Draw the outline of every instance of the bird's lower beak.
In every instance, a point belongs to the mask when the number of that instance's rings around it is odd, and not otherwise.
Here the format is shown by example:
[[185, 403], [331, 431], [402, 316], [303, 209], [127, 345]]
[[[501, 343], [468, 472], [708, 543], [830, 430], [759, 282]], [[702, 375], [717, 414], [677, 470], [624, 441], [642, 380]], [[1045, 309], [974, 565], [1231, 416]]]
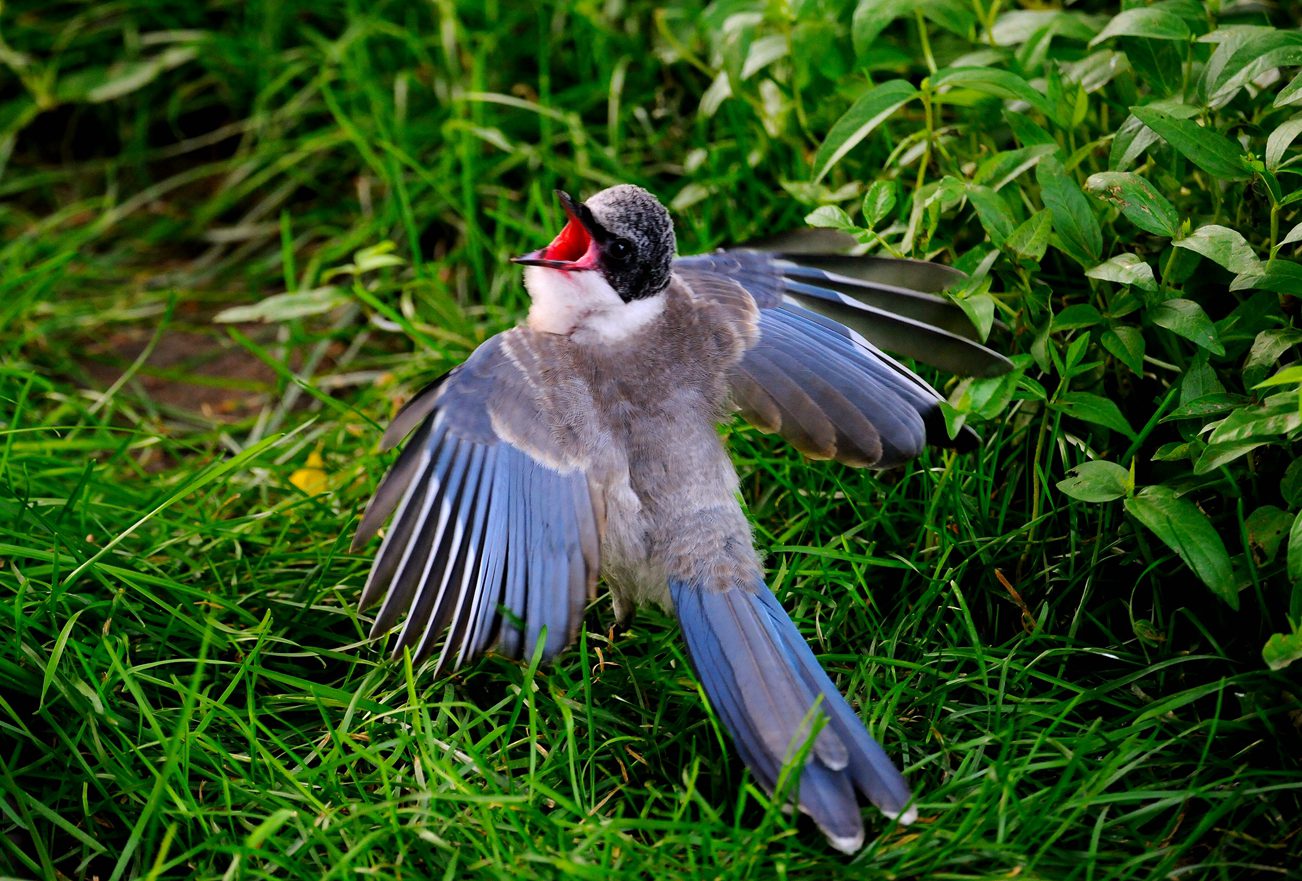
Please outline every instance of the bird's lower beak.
[[578, 202], [566, 193], [558, 190], [557, 194], [568, 217], [568, 223], [547, 247], [519, 257], [512, 258], [512, 262], [528, 266], [539, 266], [568, 271], [594, 269], [597, 255], [593, 233], [590, 213], [582, 203]]

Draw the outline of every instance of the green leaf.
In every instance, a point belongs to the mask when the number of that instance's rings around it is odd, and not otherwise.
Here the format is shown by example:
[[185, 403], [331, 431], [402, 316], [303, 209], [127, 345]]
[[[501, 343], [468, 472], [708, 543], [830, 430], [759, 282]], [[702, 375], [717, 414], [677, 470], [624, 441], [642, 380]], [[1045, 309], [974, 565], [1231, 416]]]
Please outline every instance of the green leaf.
[[1293, 520], [1289, 534], [1287, 550], [1287, 569], [1290, 581], [1295, 585], [1302, 585], [1302, 511]]
[[1257, 508], [1245, 519], [1244, 524], [1249, 546], [1254, 552], [1254, 556], [1260, 564], [1270, 563], [1274, 560], [1284, 539], [1289, 533], [1294, 519], [1293, 515], [1273, 505], [1264, 505]]
[[1262, 651], [1262, 656], [1269, 669], [1276, 671], [1283, 669], [1302, 657], [1302, 626], [1290, 634], [1278, 633], [1270, 635]]
[[1260, 388], [1283, 385], [1292, 385], [1302, 383], [1302, 366], [1296, 365], [1284, 368], [1269, 378], [1257, 383], [1253, 388]]
[[[1120, 171], [1124, 170], [1134, 163], [1143, 152], [1160, 139], [1157, 133], [1132, 114], [1125, 120], [1115, 134], [1110, 152], [1109, 165], [1113, 170]], [[1197, 108], [1184, 104], [1176, 99], [1166, 99], [1153, 102], [1146, 106], [1161, 109], [1169, 115], [1178, 118], [1189, 118], [1198, 115]]]
[[882, 30], [894, 20], [910, 13], [921, 4], [923, 0], [860, 0], [852, 16], [851, 23], [851, 31], [852, 43], [856, 57], [863, 58]]
[[[1239, 443], [1251, 440], [1281, 440], [1302, 424], [1302, 418], [1297, 411], [1295, 394], [1284, 392], [1269, 397], [1259, 404], [1232, 409], [1225, 418], [1215, 423], [1207, 438], [1208, 444], [1224, 444]], [[1302, 375], [1288, 378], [1296, 382]]]
[[1162, 423], [1189, 418], [1199, 418], [1205, 421], [1207, 417], [1223, 415], [1245, 406], [1251, 400], [1242, 395], [1220, 392], [1205, 395], [1191, 400], [1170, 411], [1161, 419]]
[[1238, 275], [1231, 283], [1229, 291], [1237, 291], [1247, 289], [1257, 289], [1298, 296], [1302, 296], [1302, 265], [1284, 259], [1276, 259], [1262, 265], [1256, 270]]
[[1096, 307], [1088, 303], [1078, 303], [1068, 307], [1052, 316], [1051, 329], [1056, 332], [1060, 331], [1094, 326], [1103, 323], [1103, 317]]
[[1093, 460], [1077, 466], [1070, 472], [1068, 477], [1057, 484], [1058, 489], [1068, 496], [1085, 502], [1098, 503], [1109, 502], [1127, 495], [1133, 490], [1133, 481], [1129, 470], [1115, 463], [1102, 460]]
[[1208, 106], [1214, 109], [1224, 106], [1245, 86], [1268, 71], [1281, 67], [1302, 64], [1302, 34], [1285, 29], [1264, 29], [1237, 46], [1232, 55], [1219, 69], [1211, 63], [1207, 64], [1204, 86]]
[[[1302, 458], [1295, 458], [1286, 469], [1280, 488], [1281, 495], [1287, 504], [1294, 507], [1302, 506]], [[1302, 566], [1302, 560], [1299, 560], [1299, 566]]]
[[1099, 425], [1117, 431], [1131, 439], [1137, 436], [1114, 401], [1093, 393], [1069, 391], [1061, 394], [1051, 403], [1052, 407], [1075, 419]]
[[1291, 105], [1302, 101], [1302, 73], [1298, 73], [1287, 86], [1278, 93], [1274, 101], [1273, 106], [1277, 108]]
[[972, 179], [974, 183], [989, 185], [992, 189], [997, 191], [1031, 168], [1036, 166], [1059, 149], [1056, 143], [1050, 144], [1037, 144], [1017, 149], [998, 152], [981, 163]]
[[1092, 48], [1102, 42], [1117, 37], [1136, 37], [1149, 39], [1183, 41], [1189, 40], [1192, 34], [1184, 20], [1174, 13], [1163, 9], [1151, 7], [1140, 7], [1124, 11], [1111, 19], [1101, 32], [1090, 41], [1089, 46]]
[[1260, 264], [1258, 257], [1242, 235], [1238, 231], [1219, 225], [1211, 224], [1202, 226], [1189, 235], [1173, 242], [1174, 246], [1194, 251], [1236, 274], [1248, 273], [1257, 270]]
[[1017, 225], [1004, 200], [988, 187], [972, 184], [966, 186], [966, 196], [976, 210], [978, 217], [993, 243], [1002, 248], [1014, 231]]
[[1268, 170], [1272, 172], [1278, 171], [1285, 153], [1302, 130], [1302, 115], [1296, 116], [1279, 126], [1268, 136], [1265, 154], [1265, 163]]
[[1179, 218], [1174, 207], [1143, 178], [1136, 174], [1125, 172], [1100, 172], [1089, 177], [1085, 185], [1086, 192], [1119, 206], [1126, 217], [1137, 226], [1148, 232], [1173, 238], [1178, 235]]
[[1268, 444], [1267, 440], [1250, 440], [1230, 443], [1212, 444], [1205, 445], [1196, 460], [1193, 469], [1194, 475], [1205, 475], [1233, 461], [1238, 459], [1255, 449]]
[[1192, 120], [1178, 118], [1154, 107], [1131, 107], [1131, 113], [1159, 135], [1178, 152], [1201, 169], [1219, 179], [1236, 180], [1249, 178], [1252, 173], [1243, 158], [1243, 148], [1218, 132], [1200, 126]]
[[1156, 291], [1158, 286], [1151, 266], [1136, 254], [1127, 253], [1118, 255], [1103, 263], [1088, 269], [1085, 274], [1088, 277], [1126, 285], [1132, 285], [1148, 291]]
[[917, 90], [909, 83], [903, 80], [890, 80], [872, 88], [860, 97], [833, 126], [823, 144], [819, 147], [813, 162], [814, 182], [818, 181], [850, 151], [868, 136], [877, 127], [898, 109], [917, 95]]
[[1147, 315], [1153, 323], [1189, 340], [1215, 354], [1223, 355], [1225, 351], [1212, 322], [1200, 305], [1188, 299], [1177, 298], [1165, 301], [1149, 309]]
[[1047, 210], [1040, 210], [1010, 233], [1006, 247], [1022, 260], [1039, 261], [1044, 255], [1047, 248], [1051, 226], [1051, 213]]
[[255, 322], [279, 322], [326, 313], [350, 301], [346, 291], [336, 286], [325, 286], [305, 291], [286, 293], [270, 296], [255, 304], [228, 308], [218, 313], [213, 320], [224, 323]]
[[892, 181], [877, 180], [872, 183], [863, 201], [863, 212], [866, 226], [871, 229], [891, 214], [896, 204], [896, 184]]
[[1302, 223], [1298, 223], [1289, 231], [1279, 243], [1281, 246], [1294, 243], [1302, 240]]
[[996, 97], [1024, 101], [1050, 119], [1056, 119], [1052, 103], [1044, 94], [1036, 90], [1022, 78], [1008, 71], [989, 67], [958, 67], [944, 69], [931, 77], [932, 86], [936, 88], [943, 86], [968, 89]]
[[1292, 328], [1277, 328], [1260, 332], [1256, 337], [1242, 368], [1245, 385], [1254, 386], [1265, 378], [1267, 371], [1277, 364], [1283, 353], [1302, 341], [1302, 332]]
[[1098, 263], [1102, 252], [1102, 236], [1100, 226], [1089, 201], [1075, 181], [1055, 158], [1047, 158], [1036, 167], [1036, 174], [1041, 190], [1041, 199], [1052, 215], [1053, 226], [1066, 252], [1084, 267]]
[[1100, 341], [1104, 348], [1136, 374], [1142, 376], [1143, 372], [1143, 359], [1145, 351], [1145, 341], [1139, 328], [1128, 325], [1115, 325], [1102, 333]]
[[1239, 602], [1229, 557], [1222, 538], [1204, 514], [1191, 502], [1178, 496], [1172, 489], [1156, 484], [1125, 500], [1125, 509], [1181, 558], [1212, 591], [1232, 608], [1237, 610]]
[[836, 206], [827, 205], [819, 207], [806, 216], [805, 220], [808, 225], [818, 228], [828, 228], [848, 231], [858, 229], [844, 210]]

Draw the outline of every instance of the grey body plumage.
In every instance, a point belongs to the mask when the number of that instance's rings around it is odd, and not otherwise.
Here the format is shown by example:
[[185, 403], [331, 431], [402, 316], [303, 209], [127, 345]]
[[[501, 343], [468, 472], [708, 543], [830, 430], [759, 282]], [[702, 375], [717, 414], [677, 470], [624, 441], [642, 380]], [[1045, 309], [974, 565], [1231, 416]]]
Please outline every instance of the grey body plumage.
[[611, 588], [617, 617], [625, 619], [637, 606], [653, 602], [678, 615], [694, 667], [746, 764], [765, 788], [774, 789], [782, 764], [807, 738], [814, 713], [826, 719], [801, 773], [798, 802], [840, 850], [857, 850], [864, 838], [856, 790], [888, 815], [909, 823], [915, 814], [905, 781], [834, 686], [766, 586], [749, 525], [737, 499], [738, 478], [715, 426], [734, 409], [809, 455], [866, 467], [886, 467], [915, 456], [926, 443], [947, 443], [935, 390], [873, 346], [874, 333], [887, 346], [967, 372], [989, 375], [1008, 363], [980, 343], [952, 303], [906, 285], [933, 286], [950, 278], [935, 267], [898, 260], [839, 264], [839, 258], [742, 249], [676, 259], [669, 213], [644, 189], [620, 185], [580, 203], [561, 195], [570, 222], [551, 245], [520, 259], [533, 302], [528, 321], [485, 342], [463, 365], [412, 400], [385, 435], [386, 446], [416, 431], [364, 514], [354, 546], [364, 543], [396, 509], [362, 596], [362, 607], [381, 601], [373, 636], [402, 623], [396, 651], [409, 647], [419, 661], [438, 652], [437, 670], [455, 668], [490, 648], [513, 657], [554, 656], [573, 640], [600, 571]]

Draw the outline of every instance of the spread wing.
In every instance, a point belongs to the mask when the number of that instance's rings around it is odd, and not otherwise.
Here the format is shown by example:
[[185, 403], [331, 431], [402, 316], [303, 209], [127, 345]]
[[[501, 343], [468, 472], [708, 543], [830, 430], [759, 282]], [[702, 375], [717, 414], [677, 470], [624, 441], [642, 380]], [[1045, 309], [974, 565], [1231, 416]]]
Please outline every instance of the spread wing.
[[405, 613], [394, 654], [409, 646], [417, 663], [429, 657], [445, 632], [436, 671], [458, 667], [492, 647], [513, 658], [530, 657], [541, 640], [544, 658], [551, 658], [575, 638], [586, 603], [595, 590], [603, 517], [598, 496], [590, 491], [580, 425], [556, 426], [550, 414], [573, 411], [574, 396], [586, 393], [554, 370], [556, 341], [518, 329], [495, 336], [478, 348], [466, 362], [415, 396], [397, 416], [381, 442], [386, 449], [417, 429], [367, 507], [352, 546], [356, 550], [374, 536], [389, 513], [395, 513], [362, 593], [361, 608], [382, 602], [371, 631], [373, 637], [391, 630]]
[[970, 431], [951, 442], [939, 407], [942, 397], [912, 371], [883, 352], [884, 348], [957, 373], [996, 376], [1012, 367], [1007, 359], [981, 344], [974, 328], [958, 305], [931, 293], [963, 277], [957, 271], [917, 261], [751, 250], [729, 250], [677, 259], [674, 271], [699, 294], [709, 298], [725, 278], [745, 290], [759, 307], [758, 341], [746, 351], [731, 377], [732, 398], [745, 417], [763, 431], [775, 432], [810, 457], [835, 459], [854, 466], [886, 468], [916, 456], [926, 443], [964, 446], [976, 441]]

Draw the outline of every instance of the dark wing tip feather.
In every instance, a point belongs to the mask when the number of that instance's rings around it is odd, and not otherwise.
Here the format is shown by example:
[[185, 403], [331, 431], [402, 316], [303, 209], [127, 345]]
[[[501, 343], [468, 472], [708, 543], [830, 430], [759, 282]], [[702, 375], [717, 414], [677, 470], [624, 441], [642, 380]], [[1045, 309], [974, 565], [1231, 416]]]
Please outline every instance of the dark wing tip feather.
[[811, 816], [835, 847], [850, 853], [862, 846], [864, 833], [855, 789], [884, 813], [903, 822], [912, 821], [911, 794], [903, 778], [826, 675], [791, 620], [762, 582], [721, 589], [671, 578], [670, 591], [692, 661], [712, 706], [757, 780], [772, 793], [783, 769], [808, 737], [810, 718], [819, 713], [826, 723], [813, 740], [800, 775], [797, 805]]

